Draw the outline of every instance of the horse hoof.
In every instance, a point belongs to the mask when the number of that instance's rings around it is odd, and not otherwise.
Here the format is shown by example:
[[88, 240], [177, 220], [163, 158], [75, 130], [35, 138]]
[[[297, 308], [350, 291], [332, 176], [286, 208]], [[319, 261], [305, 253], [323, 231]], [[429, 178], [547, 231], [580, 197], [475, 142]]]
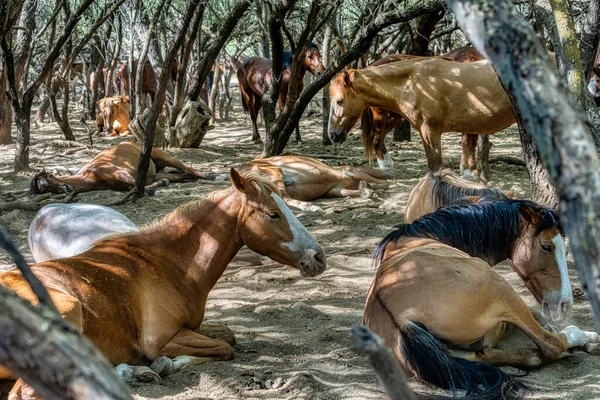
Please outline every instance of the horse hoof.
[[168, 179], [164, 178], [159, 180], [160, 186], [163, 186], [168, 187], [170, 185], [170, 181]]
[[114, 369], [116, 373], [123, 381], [128, 382], [132, 382], [135, 380], [134, 373], [134, 368], [127, 364], [123, 363], [118, 365], [114, 368]]
[[598, 343], [589, 343], [584, 346], [584, 351], [589, 354], [594, 355], [600, 355], [600, 344]]
[[296, 145], [299, 146], [303, 146], [304, 144], [305, 143], [301, 140], [297, 141], [296, 140]]
[[168, 357], [164, 356], [160, 356], [154, 360], [150, 366], [150, 369], [156, 373], [161, 377], [165, 376], [172, 373], [174, 368], [172, 359]]
[[361, 191], [362, 191], [368, 188], [366, 181], [360, 181], [358, 185], [358, 190]]
[[134, 375], [136, 379], [136, 380], [147, 383], [150, 382], [158, 383], [161, 379], [159, 375], [151, 369], [148, 367], [144, 366], [140, 366], [135, 369]]
[[369, 189], [365, 189], [360, 191], [360, 194], [362, 198], [366, 198], [367, 199], [372, 197], [373, 193], [373, 191]]

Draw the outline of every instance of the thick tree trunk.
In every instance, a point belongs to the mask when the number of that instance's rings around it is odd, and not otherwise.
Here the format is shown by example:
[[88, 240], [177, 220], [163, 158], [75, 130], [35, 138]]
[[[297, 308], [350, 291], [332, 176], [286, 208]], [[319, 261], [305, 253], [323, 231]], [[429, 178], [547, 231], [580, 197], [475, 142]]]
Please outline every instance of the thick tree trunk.
[[69, 90], [69, 85], [67, 81], [62, 81], [59, 85], [62, 90], [63, 98], [62, 109], [59, 113], [56, 97], [56, 92], [53, 91], [50, 95], [49, 100], [50, 98], [51, 109], [55, 120], [59, 126], [64, 135], [66, 140], [71, 141], [75, 141], [76, 139], [68, 121]]
[[581, 107], [571, 102], [567, 91], [563, 88], [534, 32], [513, 4], [506, 0], [447, 0], [448, 7], [454, 12], [459, 23], [476, 48], [492, 61], [502, 82], [515, 106], [522, 126], [534, 139], [543, 163], [547, 169], [559, 195], [562, 222], [569, 239], [581, 281], [587, 293], [594, 312], [596, 324], [600, 324], [600, 160]]
[[6, 70], [3, 58], [0, 62], [0, 145], [8, 144], [12, 143], [11, 134], [12, 111], [7, 94], [7, 81]]
[[430, 37], [435, 28], [436, 24], [442, 19], [445, 13], [445, 9], [442, 9], [431, 12], [418, 17], [416, 20], [415, 31], [413, 34], [412, 43], [412, 50], [411, 54], [423, 56], [427, 56], [429, 53], [429, 47]]
[[581, 62], [585, 80], [587, 83], [596, 58], [597, 51], [600, 41], [600, 29], [597, 28], [600, 26], [600, 0], [590, 0], [588, 10], [581, 32], [581, 37], [579, 43], [579, 51], [581, 58]]

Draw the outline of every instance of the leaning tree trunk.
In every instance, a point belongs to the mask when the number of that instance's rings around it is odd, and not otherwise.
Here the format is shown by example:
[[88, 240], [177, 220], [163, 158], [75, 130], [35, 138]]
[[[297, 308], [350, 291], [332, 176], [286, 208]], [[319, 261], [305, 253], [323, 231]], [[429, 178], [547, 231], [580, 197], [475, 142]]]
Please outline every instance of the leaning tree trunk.
[[[327, 146], [333, 144], [328, 135], [330, 102], [329, 89], [329, 83], [322, 90], [322, 145]], [[321, 51], [323, 67], [328, 68], [331, 62], [331, 43], [332, 31], [331, 24], [328, 24], [325, 31], [323, 41], [323, 46]]]
[[475, 47], [493, 62], [500, 79], [515, 107], [522, 127], [534, 138], [543, 164], [547, 169], [559, 195], [562, 222], [569, 239], [581, 281], [587, 293], [594, 312], [596, 324], [600, 326], [600, 160], [590, 131], [585, 122], [585, 115], [580, 106], [574, 103], [557, 76], [534, 32], [513, 4], [507, 0], [447, 0], [450, 9], [455, 13], [457, 20]]

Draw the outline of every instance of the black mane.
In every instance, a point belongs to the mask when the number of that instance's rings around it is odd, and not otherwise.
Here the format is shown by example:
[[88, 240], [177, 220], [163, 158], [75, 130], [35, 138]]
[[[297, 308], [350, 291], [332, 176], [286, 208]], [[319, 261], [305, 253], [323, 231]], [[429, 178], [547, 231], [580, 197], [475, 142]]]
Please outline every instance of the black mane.
[[437, 176], [432, 174], [432, 178], [435, 180], [432, 192], [434, 206], [436, 209], [443, 206], [451, 204], [462, 198], [469, 196], [476, 196], [489, 199], [507, 199], [507, 197], [501, 190], [494, 188], [471, 188], [458, 186], [442, 180]]
[[46, 171], [37, 172], [30, 184], [30, 190], [29, 195], [32, 196], [38, 195], [43, 193], [39, 190], [38, 184], [37, 184], [40, 177], [41, 176], [47, 173]]
[[390, 242], [395, 242], [404, 236], [433, 239], [463, 251], [472, 256], [497, 263], [509, 257], [509, 252], [512, 244], [520, 234], [521, 209], [525, 207], [536, 213], [541, 220], [536, 229], [536, 235], [549, 228], [556, 227], [563, 233], [558, 216], [553, 210], [526, 200], [511, 200], [507, 199], [495, 200], [483, 199], [474, 204], [455, 204], [441, 208], [432, 213], [427, 214], [410, 224], [404, 224], [398, 225], [396, 230], [390, 233], [380, 242], [375, 251], [374, 259], [376, 263], [380, 263], [383, 259], [386, 247]]

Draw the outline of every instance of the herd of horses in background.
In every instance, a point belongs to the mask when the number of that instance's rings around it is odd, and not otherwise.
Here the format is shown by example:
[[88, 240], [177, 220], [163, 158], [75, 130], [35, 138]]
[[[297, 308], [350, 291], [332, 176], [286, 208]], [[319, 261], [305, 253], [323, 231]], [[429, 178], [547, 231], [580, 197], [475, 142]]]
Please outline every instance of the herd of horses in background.
[[[316, 213], [324, 211], [310, 201], [325, 197], [366, 197], [389, 188], [391, 160], [383, 144], [385, 135], [404, 117], [422, 136], [429, 171], [410, 192], [404, 222], [382, 239], [374, 253], [376, 274], [367, 296], [362, 322], [384, 339], [408, 374], [436, 387], [476, 398], [523, 398], [526, 388], [519, 379], [498, 369], [502, 364], [529, 370], [554, 360], [575, 346], [593, 354], [600, 342], [598, 334], [572, 326], [559, 330], [550, 324], [543, 327], [521, 297], [492, 267], [506, 259], [539, 303], [542, 318], [555, 324], [565, 320], [574, 303], [566, 258], [567, 250], [559, 216], [551, 209], [472, 182], [442, 167], [440, 134], [451, 131], [474, 135], [495, 133], [515, 122], [510, 103], [490, 64], [468, 47], [439, 57], [393, 56], [365, 69], [343, 71], [330, 84], [329, 138], [341, 144], [360, 117], [363, 121], [363, 134], [372, 138], [366, 148], [369, 159], [375, 151], [380, 168], [343, 166], [333, 168], [310, 157], [290, 156], [257, 159], [227, 173], [204, 173], [187, 166], [160, 149], [153, 149], [147, 189], [149, 193], [170, 182], [219, 180], [232, 182], [230, 187], [210, 193], [205, 199], [183, 204], [157, 222], [140, 228], [116, 211], [102, 206], [75, 204], [50, 205], [42, 208], [30, 226], [28, 240], [36, 263], [31, 268], [48, 289], [59, 311], [98, 347], [125, 380], [158, 380], [189, 365], [234, 358], [235, 335], [226, 326], [202, 324], [208, 294], [242, 245], [281, 264], [297, 268], [303, 277], [314, 277], [326, 271], [326, 256], [321, 246], [288, 207]], [[141, 145], [125, 142], [103, 151], [72, 176], [60, 178], [46, 172], [37, 174], [31, 183], [30, 194], [133, 188]], [[259, 135], [256, 120], [271, 70], [267, 59], [249, 58], [237, 68], [245, 106], [251, 115], [254, 135]], [[538, 348], [496, 348], [508, 323], [519, 327]], [[20, 273], [14, 270], [0, 275], [0, 283], [32, 302], [36, 299]], [[323, 71], [316, 45], [310, 47], [300, 73]], [[470, 140], [463, 140], [462, 168], [472, 169]], [[15, 399], [24, 398], [32, 390], [20, 379], [11, 391]], [[9, 371], [0, 367], [0, 379], [14, 378]], [[285, 91], [279, 101], [285, 103]]]

